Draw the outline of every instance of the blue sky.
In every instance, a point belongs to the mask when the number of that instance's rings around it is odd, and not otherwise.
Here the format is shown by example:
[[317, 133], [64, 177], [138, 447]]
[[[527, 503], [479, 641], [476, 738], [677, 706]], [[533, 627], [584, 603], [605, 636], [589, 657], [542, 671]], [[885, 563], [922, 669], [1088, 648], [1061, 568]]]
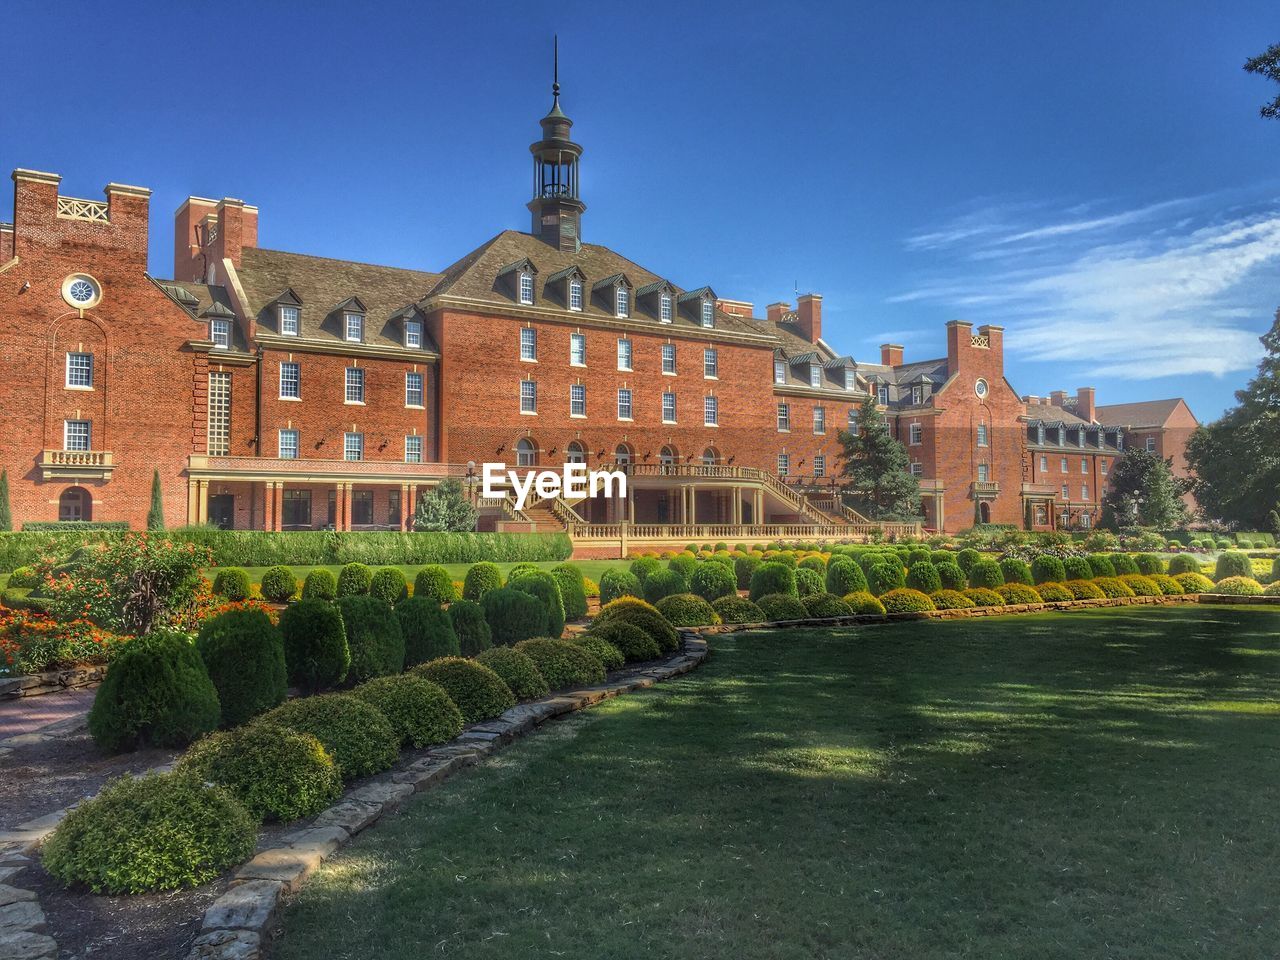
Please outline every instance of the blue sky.
[[810, 290], [823, 293], [827, 341], [869, 361], [884, 338], [905, 343], [908, 359], [939, 355], [948, 318], [1005, 324], [1011, 383], [1024, 394], [1096, 384], [1103, 402], [1185, 395], [1201, 419], [1216, 417], [1251, 373], [1280, 295], [1280, 123], [1259, 119], [1258, 107], [1277, 92], [1240, 65], [1280, 38], [1280, 13], [1273, 0], [1231, 2], [806, 4], [418, 3], [100, 4], [5, 0], [0, 163], [62, 172], [65, 193], [97, 198], [107, 180], [153, 187], [151, 271], [171, 273], [171, 213], [188, 194], [239, 197], [260, 207], [262, 246], [438, 270], [503, 228], [528, 229], [529, 144], [549, 103], [550, 34], [561, 33], [563, 104], [583, 145], [584, 239], [608, 245], [685, 286], [712, 285], [720, 295], [764, 304]]

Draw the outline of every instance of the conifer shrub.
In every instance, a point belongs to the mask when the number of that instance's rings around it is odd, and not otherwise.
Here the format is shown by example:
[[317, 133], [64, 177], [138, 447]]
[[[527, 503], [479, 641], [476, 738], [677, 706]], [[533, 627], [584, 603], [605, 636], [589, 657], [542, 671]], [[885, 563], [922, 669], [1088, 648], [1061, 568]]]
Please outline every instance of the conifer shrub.
[[461, 732], [463, 725], [462, 715], [446, 691], [438, 685], [411, 672], [392, 676], [377, 677], [355, 687], [351, 694], [377, 709], [390, 723], [400, 745], [418, 748], [449, 741]]
[[676, 627], [686, 627], [712, 625], [720, 623], [720, 619], [710, 604], [703, 598], [691, 593], [666, 596], [657, 602], [656, 609], [669, 623]]
[[1107, 595], [1089, 579], [1076, 579], [1067, 581], [1062, 585], [1071, 593], [1073, 598], [1078, 600], [1085, 599], [1103, 599]]
[[1219, 580], [1209, 592], [1215, 594], [1231, 596], [1254, 597], [1263, 595], [1263, 586], [1252, 578], [1243, 576], [1230, 576]]
[[1042, 602], [1041, 597], [1034, 587], [1019, 582], [1003, 584], [995, 589], [996, 593], [1000, 595], [1006, 605], [1019, 604], [1037, 604]]
[[760, 597], [756, 602], [766, 622], [781, 621], [790, 621], [807, 619], [808, 613], [802, 602], [794, 594], [782, 593], [775, 593]]
[[936, 608], [928, 596], [918, 590], [907, 588], [898, 588], [883, 594], [879, 598], [887, 613], [916, 613], [932, 611]]
[[1004, 583], [1014, 583], [1032, 586], [1034, 582], [1031, 569], [1024, 560], [1014, 557], [1007, 557], [998, 562], [1000, 570]]
[[350, 659], [348, 679], [358, 683], [380, 676], [398, 674], [404, 669], [406, 652], [404, 637], [392, 607], [386, 602], [368, 595], [354, 595], [341, 598], [338, 603], [345, 626]]
[[1167, 574], [1153, 574], [1149, 576], [1159, 589], [1162, 595], [1181, 595], [1185, 592], [1175, 579]]
[[629, 572], [642, 586], [648, 577], [662, 569], [662, 565], [658, 558], [650, 556], [640, 556], [629, 565]]
[[963, 591], [964, 596], [972, 601], [976, 607], [995, 607], [1004, 605], [1003, 596], [991, 589], [980, 587], [967, 589]]
[[476, 723], [497, 716], [515, 704], [515, 698], [506, 684], [494, 670], [475, 660], [447, 657], [414, 667], [411, 672], [443, 687], [460, 711], [465, 723]]
[[1227, 551], [1219, 555], [1213, 576], [1213, 580], [1217, 582], [1230, 577], [1252, 578], [1252, 563], [1247, 555], [1239, 551]]
[[733, 571], [723, 563], [715, 562], [703, 562], [694, 572], [690, 579], [690, 591], [709, 603], [721, 597], [736, 593], [736, 580]]
[[563, 640], [548, 638], [535, 638], [516, 645], [515, 649], [529, 657], [534, 663], [552, 691], [578, 686], [586, 686], [605, 682], [605, 669], [603, 663], [587, 649]]
[[827, 563], [820, 555], [811, 555], [801, 559], [797, 565], [797, 569], [806, 569], [814, 571], [825, 578]]
[[544, 571], [539, 570], [525, 573], [508, 581], [507, 588], [523, 592], [538, 599], [543, 605], [546, 611], [546, 625], [542, 634], [559, 638], [563, 633], [565, 625], [565, 613], [562, 595], [556, 578]]
[[1115, 553], [1110, 558], [1116, 576], [1135, 575], [1139, 573], [1139, 569], [1137, 564], [1133, 557], [1128, 554], [1122, 553]]
[[941, 577], [936, 567], [930, 562], [926, 560], [921, 560], [909, 566], [906, 582], [906, 586], [926, 594], [930, 594], [942, 588]]
[[304, 590], [304, 599], [287, 607], [280, 615], [279, 628], [283, 643], [288, 682], [312, 693], [338, 685], [346, 679], [350, 664], [350, 656], [342, 614], [335, 604], [319, 599], [306, 599]]
[[263, 716], [261, 722], [312, 735], [321, 743], [332, 758], [342, 779], [349, 780], [371, 775], [389, 768], [397, 760], [399, 739], [387, 718], [376, 708], [349, 693], [330, 693], [288, 701]]
[[630, 623], [645, 631], [654, 639], [662, 653], [676, 652], [680, 645], [679, 635], [674, 627], [658, 611], [653, 605], [637, 598], [625, 597], [606, 604], [592, 621], [592, 632], [598, 632], [597, 628], [606, 623], [617, 621]]
[[823, 576], [809, 568], [798, 567], [795, 572], [797, 595], [801, 598], [811, 595], [825, 592], [825, 582]]
[[689, 592], [689, 581], [679, 568], [669, 568], [651, 573], [642, 583], [644, 599], [655, 604], [666, 596]]
[[491, 634], [491, 643], [498, 645], [511, 645], [534, 636], [546, 635], [547, 631], [547, 607], [544, 601], [528, 592], [510, 587], [504, 587], [486, 592], [480, 603]]
[[967, 585], [967, 574], [954, 562], [935, 564], [939, 576], [942, 589], [958, 592], [963, 591]]
[[1280, 596], [1280, 580], [1275, 580], [1264, 588], [1263, 595], [1269, 597]]
[[221, 726], [235, 727], [283, 702], [287, 691], [285, 655], [281, 634], [264, 610], [257, 608], [230, 609], [205, 621], [200, 627], [196, 647], [217, 693], [221, 711]]
[[606, 605], [613, 601], [625, 596], [643, 598], [643, 591], [640, 581], [632, 572], [615, 569], [608, 569], [601, 576], [599, 582], [601, 606]]
[[1272, 582], [1280, 582], [1280, 554], [1273, 559], [1272, 564], [1270, 577]]
[[971, 608], [975, 606], [974, 602], [963, 593], [954, 589], [940, 589], [931, 594], [930, 598], [934, 605], [935, 609], [942, 610]]
[[982, 554], [975, 549], [970, 548], [966, 548], [959, 551], [956, 557], [957, 564], [967, 575], [975, 564], [983, 559]]
[[788, 551], [772, 551], [765, 554], [764, 561], [779, 563], [794, 571], [797, 566], [797, 560], [794, 552]]
[[749, 591], [750, 599], [758, 604], [761, 597], [773, 594], [786, 594], [798, 597], [798, 591], [795, 570], [785, 564], [774, 561], [768, 561], [760, 565], [753, 573]]
[[585, 590], [585, 578], [580, 568], [572, 563], [562, 563], [553, 568], [550, 573], [560, 589], [563, 604], [565, 621], [572, 622], [584, 618], [588, 612], [587, 596]]
[[425, 598], [413, 596], [395, 606], [395, 615], [400, 627], [405, 649], [404, 667], [407, 668], [445, 656], [457, 656], [461, 654], [461, 645], [453, 624], [451, 612], [447, 612], [435, 601]]
[[606, 640], [619, 650], [627, 662], [640, 662], [654, 660], [660, 657], [662, 652], [657, 643], [648, 633], [633, 624], [620, 621], [592, 625], [589, 635], [598, 636]]
[[1117, 577], [1097, 577], [1092, 581], [1103, 593], [1105, 597], [1115, 599], [1135, 596], [1132, 589]]
[[537, 572], [542, 569], [536, 563], [528, 562], [523, 562], [514, 565], [509, 571], [507, 576], [507, 580], [518, 577], [530, 572]]
[[876, 563], [867, 571], [868, 589], [873, 595], [880, 596], [894, 589], [902, 589], [905, 585], [905, 573], [900, 566], [890, 563]]
[[1100, 554], [1090, 554], [1086, 558], [1091, 570], [1091, 574], [1092, 578], [1107, 577], [1113, 578], [1115, 575], [1115, 568], [1111, 560], [1108, 556]]
[[1167, 574], [1174, 576], [1185, 573], [1201, 573], [1201, 566], [1199, 561], [1189, 554], [1178, 554], [1170, 559]]
[[744, 555], [734, 558], [734, 572], [738, 589], [743, 590], [749, 589], [753, 573], [762, 564], [760, 558], [750, 555]]
[[1071, 601], [1075, 598], [1072, 592], [1062, 584], [1058, 582], [1046, 582], [1039, 584], [1036, 588], [1043, 602], [1054, 602]]
[[363, 595], [368, 594], [372, 579], [372, 572], [367, 565], [357, 562], [351, 562], [342, 566], [338, 573], [336, 594], [338, 598]]
[[720, 618], [722, 623], [730, 624], [745, 623], [758, 623], [764, 621], [764, 616], [758, 605], [746, 598], [734, 594], [718, 598], [712, 602], [712, 608]]
[[488, 591], [500, 588], [502, 584], [502, 578], [500, 570], [496, 564], [486, 561], [482, 561], [471, 565], [464, 576], [463, 599], [474, 601], [479, 601]]
[[918, 547], [907, 550], [906, 562], [908, 569], [918, 563], [927, 562], [931, 562], [931, 552], [926, 548]]
[[1174, 578], [1187, 594], [1197, 594], [1211, 592], [1214, 585], [1212, 580], [1198, 572], [1190, 572], [1176, 575]]
[[374, 572], [371, 579], [369, 593], [374, 597], [394, 606], [408, 597], [408, 586], [405, 574], [397, 567], [383, 567]]
[[1035, 584], [1054, 583], [1061, 583], [1066, 579], [1067, 574], [1063, 560], [1050, 554], [1041, 554], [1034, 558], [1031, 565], [1031, 574]]
[[816, 619], [840, 617], [852, 615], [852, 608], [839, 597], [829, 593], [824, 592], [807, 595], [801, 598], [808, 617]]
[[415, 576], [414, 587], [414, 595], [434, 600], [441, 604], [451, 603], [458, 598], [451, 576], [442, 565], [432, 564], [423, 567]]
[[239, 567], [227, 567], [219, 570], [215, 576], [212, 589], [214, 593], [232, 601], [241, 601], [246, 599], [250, 596], [251, 581], [247, 571]]
[[335, 599], [337, 594], [337, 580], [333, 572], [325, 568], [318, 568], [309, 572], [304, 580], [301, 596], [303, 600], [322, 600], [331, 601]]
[[1063, 561], [1065, 576], [1065, 581], [1090, 580], [1095, 575], [1092, 566], [1085, 556], [1067, 556]]
[[1151, 578], [1141, 574], [1126, 574], [1118, 578], [1133, 591], [1135, 596], [1141, 596], [1154, 597], [1163, 595], [1159, 587]]
[[459, 654], [465, 657], [475, 657], [492, 646], [492, 634], [482, 605], [474, 601], [464, 599], [453, 602], [446, 611], [459, 644]]
[[494, 671], [506, 684], [517, 701], [527, 701], [546, 696], [549, 692], [548, 686], [534, 662], [525, 654], [512, 647], [498, 646], [486, 650], [476, 657], [476, 661]]
[[1165, 569], [1164, 563], [1158, 556], [1148, 553], [1140, 553], [1133, 557], [1139, 573], [1146, 575], [1159, 574], [1163, 573]]
[[625, 665], [625, 657], [619, 648], [601, 636], [589, 633], [583, 633], [571, 638], [567, 641], [584, 649], [600, 660], [608, 672], [620, 669]]
[[1004, 583], [1003, 574], [998, 564], [994, 560], [984, 559], [977, 562], [971, 566], [968, 575], [968, 581], [971, 588], [993, 590]]
[[298, 591], [298, 586], [294, 573], [288, 566], [280, 565], [275, 565], [266, 570], [263, 574], [260, 587], [263, 598], [270, 602], [282, 604], [292, 599]]
[[839, 597], [855, 592], [865, 592], [867, 588], [866, 578], [860, 566], [848, 556], [837, 555], [832, 557], [827, 566], [825, 580], [826, 592]]
[[677, 572], [686, 583], [698, 566], [698, 560], [693, 556], [687, 553], [681, 553], [672, 558], [668, 563], [667, 568], [668, 570]]

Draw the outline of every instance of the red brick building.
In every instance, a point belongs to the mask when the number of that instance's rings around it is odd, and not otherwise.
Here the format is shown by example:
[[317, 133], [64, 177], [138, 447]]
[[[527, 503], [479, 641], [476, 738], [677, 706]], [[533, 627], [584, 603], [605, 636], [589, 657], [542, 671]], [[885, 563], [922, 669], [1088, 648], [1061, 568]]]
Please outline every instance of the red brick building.
[[[0, 320], [4, 325], [0, 463], [9, 473], [15, 522], [63, 519], [145, 521], [154, 469], [160, 472], [168, 525], [204, 522], [249, 529], [400, 529], [408, 526], [418, 494], [449, 475], [475, 486], [477, 463], [504, 462], [512, 467], [619, 466], [629, 474], [629, 497], [542, 501], [519, 513], [507, 499], [481, 500], [483, 524], [507, 529], [566, 528], [581, 538], [854, 535], [868, 528], [831, 493], [842, 466], [839, 436], [869, 396], [877, 396], [923, 484], [927, 525], [956, 531], [981, 521], [1051, 527], [1080, 481], [1073, 470], [1065, 496], [1043, 457], [1076, 435], [1063, 408], [1041, 437], [1038, 405], [1024, 403], [1004, 378], [1002, 328], [948, 323], [944, 359], [906, 362], [901, 346], [885, 345], [879, 363], [861, 363], [823, 341], [821, 296], [770, 305], [759, 318], [750, 303], [722, 298], [702, 277], [687, 287], [583, 238], [580, 155], [557, 97], [531, 150], [535, 179], [530, 232], [504, 231], [440, 272], [405, 270], [258, 248], [258, 209], [239, 200], [190, 197], [175, 214], [173, 280], [147, 276], [149, 190], [110, 183], [104, 203], [61, 196], [57, 175], [16, 170], [13, 224], [0, 226]], [[1084, 445], [1118, 435], [1120, 427], [1086, 425]]]

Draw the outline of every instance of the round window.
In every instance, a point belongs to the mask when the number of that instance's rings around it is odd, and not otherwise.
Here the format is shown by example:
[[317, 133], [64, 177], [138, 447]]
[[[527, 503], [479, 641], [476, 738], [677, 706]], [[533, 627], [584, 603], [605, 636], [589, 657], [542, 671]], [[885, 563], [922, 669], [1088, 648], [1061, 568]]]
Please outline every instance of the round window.
[[988, 384], [986, 380], [979, 378], [975, 384], [975, 393], [980, 398], [985, 398], [988, 393]]
[[62, 295], [65, 301], [74, 307], [85, 309], [96, 305], [101, 298], [101, 291], [97, 282], [90, 276], [83, 274], [73, 274], [65, 279], [62, 288]]

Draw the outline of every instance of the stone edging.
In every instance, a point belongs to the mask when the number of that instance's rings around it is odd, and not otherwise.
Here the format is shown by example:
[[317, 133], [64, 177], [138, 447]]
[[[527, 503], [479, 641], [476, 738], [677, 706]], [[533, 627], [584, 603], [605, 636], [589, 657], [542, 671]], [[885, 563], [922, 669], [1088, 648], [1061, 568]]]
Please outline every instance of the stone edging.
[[1239, 596], [1219, 594], [1200, 594], [1200, 603], [1225, 605], [1238, 604], [1280, 606], [1280, 596]]
[[16, 699], [54, 693], [69, 688], [77, 688], [99, 683], [105, 677], [106, 665], [90, 665], [0, 679], [0, 700]]

